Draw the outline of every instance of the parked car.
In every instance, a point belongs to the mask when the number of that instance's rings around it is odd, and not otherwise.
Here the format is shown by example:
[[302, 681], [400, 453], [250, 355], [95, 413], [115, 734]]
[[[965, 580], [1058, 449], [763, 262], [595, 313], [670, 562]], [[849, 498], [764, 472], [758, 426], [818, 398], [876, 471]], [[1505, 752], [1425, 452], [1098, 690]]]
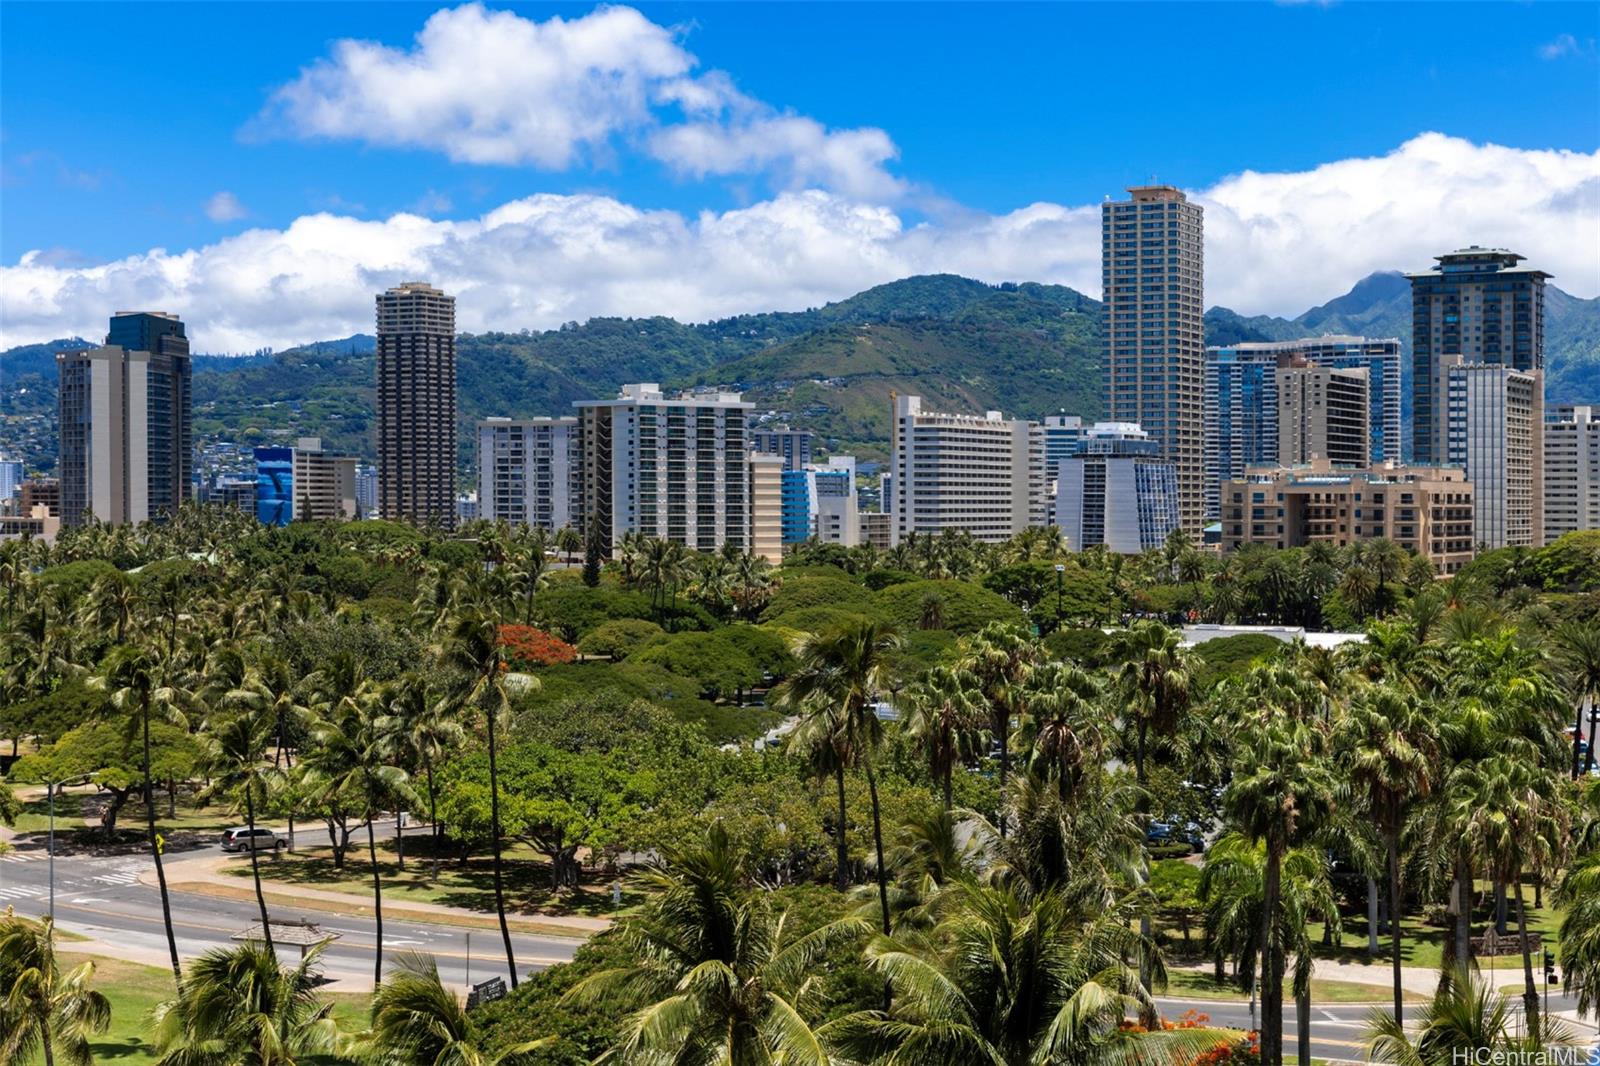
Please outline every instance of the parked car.
[[272, 830], [264, 827], [257, 827], [253, 832], [247, 827], [238, 827], [227, 830], [223, 835], [221, 841], [222, 850], [232, 852], [247, 850], [274, 850], [284, 846], [285, 841]]

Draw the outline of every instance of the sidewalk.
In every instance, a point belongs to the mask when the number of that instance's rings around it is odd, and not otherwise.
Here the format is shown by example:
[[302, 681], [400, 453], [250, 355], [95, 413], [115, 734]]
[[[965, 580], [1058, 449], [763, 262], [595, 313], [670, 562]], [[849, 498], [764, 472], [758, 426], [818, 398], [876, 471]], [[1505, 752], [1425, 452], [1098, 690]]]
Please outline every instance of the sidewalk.
[[[208, 855], [163, 864], [169, 888], [182, 885], [184, 890], [236, 899], [253, 898], [252, 880], [222, 872], [225, 866], [248, 863], [248, 856]], [[270, 880], [270, 865], [262, 870], [262, 892], [297, 906], [340, 913], [370, 913], [371, 899], [347, 892], [315, 888]], [[383, 912], [394, 917], [445, 925], [475, 926], [498, 921], [493, 913], [427, 902], [385, 899]], [[570, 915], [507, 915], [507, 923], [514, 931], [585, 939], [610, 927], [612, 919]], [[154, 886], [156, 880], [153, 868], [140, 875], [141, 883]]]

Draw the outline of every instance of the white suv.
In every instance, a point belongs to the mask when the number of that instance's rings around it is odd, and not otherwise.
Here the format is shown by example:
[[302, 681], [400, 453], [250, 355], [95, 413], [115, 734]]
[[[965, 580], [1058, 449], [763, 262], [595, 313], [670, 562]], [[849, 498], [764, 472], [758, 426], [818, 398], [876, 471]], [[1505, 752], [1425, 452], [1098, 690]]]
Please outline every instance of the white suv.
[[284, 842], [273, 830], [261, 827], [256, 827], [252, 838], [252, 832], [247, 826], [226, 830], [221, 839], [221, 850], [232, 852], [247, 850], [274, 850], [283, 846]]

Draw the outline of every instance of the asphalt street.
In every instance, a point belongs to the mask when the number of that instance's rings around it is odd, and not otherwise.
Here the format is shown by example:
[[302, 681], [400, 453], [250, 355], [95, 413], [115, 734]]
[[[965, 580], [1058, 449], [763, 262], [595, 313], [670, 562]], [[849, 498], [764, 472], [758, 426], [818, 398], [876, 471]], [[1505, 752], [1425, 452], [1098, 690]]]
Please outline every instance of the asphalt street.
[[[55, 911], [59, 928], [117, 946], [126, 946], [138, 961], [164, 962], [168, 956], [158, 890], [139, 881], [152, 867], [148, 855], [95, 856], [58, 854], [55, 860]], [[443, 981], [460, 986], [509, 973], [498, 929], [466, 928], [385, 917], [383, 947], [385, 953], [416, 949], [436, 956]], [[170, 895], [179, 956], [192, 957], [214, 947], [233, 945], [232, 937], [259, 920], [255, 903], [175, 891]], [[271, 904], [273, 923], [283, 920], [308, 921], [337, 936], [322, 955], [322, 970], [328, 978], [370, 983], [377, 946], [375, 923], [371, 918]], [[13, 906], [19, 914], [37, 917], [49, 911], [49, 861], [44, 846], [24, 846], [0, 857], [0, 907]], [[581, 939], [513, 933], [512, 943], [521, 975], [571, 959]], [[299, 957], [297, 948], [279, 945], [279, 956], [289, 962]], [[188, 850], [184, 858], [206, 853]]]

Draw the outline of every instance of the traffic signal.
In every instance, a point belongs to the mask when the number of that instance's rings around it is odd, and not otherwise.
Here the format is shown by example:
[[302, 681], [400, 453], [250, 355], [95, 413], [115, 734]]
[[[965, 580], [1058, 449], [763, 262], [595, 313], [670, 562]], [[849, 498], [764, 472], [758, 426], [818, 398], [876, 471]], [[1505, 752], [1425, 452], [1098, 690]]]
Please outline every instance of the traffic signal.
[[1558, 983], [1558, 980], [1556, 972], [1555, 961], [1548, 949], [1543, 950], [1544, 970], [1546, 983], [1552, 985]]

